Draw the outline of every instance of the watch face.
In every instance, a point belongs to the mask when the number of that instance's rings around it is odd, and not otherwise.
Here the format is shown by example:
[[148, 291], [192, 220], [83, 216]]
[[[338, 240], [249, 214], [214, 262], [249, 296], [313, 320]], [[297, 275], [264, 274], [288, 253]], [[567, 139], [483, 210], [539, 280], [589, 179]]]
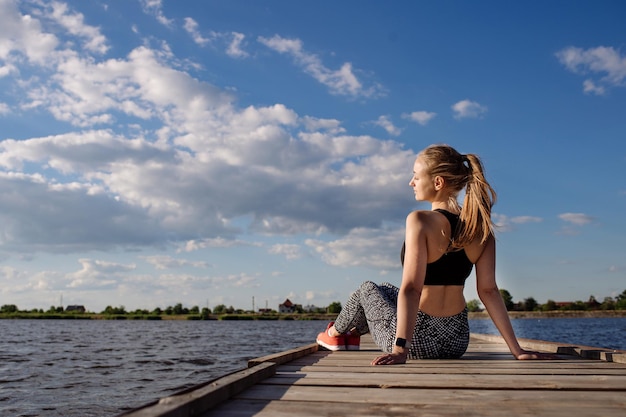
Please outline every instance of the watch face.
[[396, 346], [404, 348], [406, 344], [406, 339], [400, 338], [396, 338], [395, 344]]

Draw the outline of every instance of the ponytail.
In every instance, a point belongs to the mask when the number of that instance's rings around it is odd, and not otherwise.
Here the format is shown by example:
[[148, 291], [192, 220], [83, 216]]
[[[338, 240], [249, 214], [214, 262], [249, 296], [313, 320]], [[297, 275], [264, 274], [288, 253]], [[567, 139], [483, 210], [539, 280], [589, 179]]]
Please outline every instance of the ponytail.
[[485, 179], [483, 166], [478, 156], [472, 154], [462, 155], [462, 159], [468, 164], [467, 168], [469, 172], [465, 195], [460, 214], [460, 227], [453, 241], [453, 246], [459, 248], [463, 247], [480, 237], [481, 244], [486, 242], [489, 236], [493, 234], [494, 226], [491, 216], [491, 208], [495, 204], [497, 197], [496, 192]]
[[[419, 153], [429, 168], [432, 177], [441, 176], [451, 191], [450, 198], [450, 206], [460, 210], [460, 225], [454, 233], [451, 246], [458, 249], [463, 248], [479, 237], [481, 243], [485, 243], [494, 230], [494, 225], [491, 218], [491, 209], [497, 198], [496, 193], [485, 178], [483, 166], [478, 156], [474, 154], [463, 155], [448, 145], [431, 145]], [[460, 208], [457, 199], [458, 193], [465, 187], [465, 195], [463, 203]]]

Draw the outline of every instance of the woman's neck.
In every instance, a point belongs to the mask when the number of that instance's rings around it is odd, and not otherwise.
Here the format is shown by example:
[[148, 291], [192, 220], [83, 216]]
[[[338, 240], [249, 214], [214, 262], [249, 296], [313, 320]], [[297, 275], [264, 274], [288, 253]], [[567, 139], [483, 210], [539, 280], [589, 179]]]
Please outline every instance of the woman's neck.
[[459, 214], [459, 208], [453, 201], [449, 200], [443, 201], [437, 200], [431, 202], [432, 206], [431, 205], [431, 210], [445, 210], [454, 214]]

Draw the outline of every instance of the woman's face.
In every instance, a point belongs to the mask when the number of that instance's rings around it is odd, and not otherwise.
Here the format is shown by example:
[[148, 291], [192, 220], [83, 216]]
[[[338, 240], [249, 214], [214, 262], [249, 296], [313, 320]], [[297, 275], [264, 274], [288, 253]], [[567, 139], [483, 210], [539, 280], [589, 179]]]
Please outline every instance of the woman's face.
[[428, 201], [435, 197], [436, 193], [434, 181], [429, 172], [426, 165], [422, 162], [419, 156], [414, 163], [413, 172], [413, 176], [409, 184], [413, 189], [415, 195], [415, 199], [419, 201]]

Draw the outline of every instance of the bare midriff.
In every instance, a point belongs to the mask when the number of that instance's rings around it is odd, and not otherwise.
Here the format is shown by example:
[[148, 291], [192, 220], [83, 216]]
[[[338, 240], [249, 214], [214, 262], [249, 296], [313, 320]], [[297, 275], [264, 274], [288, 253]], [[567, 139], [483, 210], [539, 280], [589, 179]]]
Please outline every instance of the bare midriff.
[[463, 311], [466, 305], [463, 293], [464, 286], [450, 285], [425, 285], [422, 290], [420, 301], [420, 310], [434, 317], [447, 317], [456, 315]]

